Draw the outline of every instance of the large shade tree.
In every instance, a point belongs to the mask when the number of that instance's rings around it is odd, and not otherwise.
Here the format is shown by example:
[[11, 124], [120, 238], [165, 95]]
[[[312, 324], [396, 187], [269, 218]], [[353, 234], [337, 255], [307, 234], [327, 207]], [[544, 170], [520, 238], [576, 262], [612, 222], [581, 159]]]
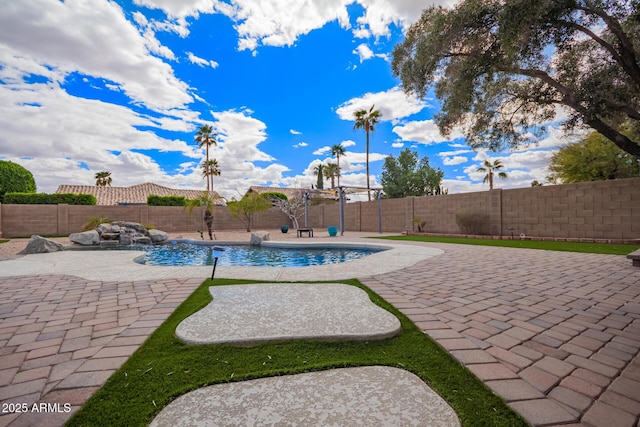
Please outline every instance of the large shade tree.
[[[355, 130], [362, 129], [365, 131], [366, 137], [366, 177], [367, 189], [370, 189], [369, 159], [370, 133], [374, 132], [377, 124], [382, 116], [379, 110], [374, 110], [374, 106], [373, 104], [369, 110], [364, 109], [355, 111], [354, 116], [355, 121], [354, 128]], [[371, 200], [371, 195], [369, 190], [368, 193], [368, 199]]]
[[552, 156], [549, 168], [551, 173], [548, 179], [553, 182], [569, 183], [627, 178], [640, 176], [640, 159], [623, 151], [597, 132], [593, 132], [582, 141], [562, 147]]
[[444, 174], [442, 170], [431, 167], [427, 156], [419, 160], [418, 153], [405, 148], [396, 159], [395, 155], [386, 157], [384, 162], [381, 179], [384, 193], [386, 198], [399, 198], [413, 196], [423, 196], [439, 194], [441, 184]]
[[[210, 146], [217, 146], [216, 136], [213, 132], [212, 126], [208, 125], [202, 125], [196, 133], [195, 141], [197, 142], [200, 148], [205, 147], [206, 153], [205, 164], [209, 164], [209, 152]], [[213, 175], [205, 175], [205, 179], [207, 180], [207, 191], [210, 191], [212, 189], [213, 181]]]
[[405, 41], [396, 46], [393, 53], [392, 69], [395, 75], [400, 77], [405, 91], [424, 97], [430, 87], [435, 87], [435, 94], [442, 102], [442, 110], [435, 118], [442, 133], [448, 135], [459, 125], [464, 131], [468, 142], [473, 148], [486, 147], [494, 151], [528, 142], [545, 134], [543, 123], [553, 120], [559, 107], [564, 107], [569, 114], [564, 126], [570, 128], [583, 124], [595, 129], [623, 150], [640, 157], [640, 145], [618, 130], [620, 124], [627, 122], [640, 129], [640, 67], [636, 53], [640, 45], [640, 30], [637, 0], [462, 0], [453, 8], [429, 7], [407, 32]]

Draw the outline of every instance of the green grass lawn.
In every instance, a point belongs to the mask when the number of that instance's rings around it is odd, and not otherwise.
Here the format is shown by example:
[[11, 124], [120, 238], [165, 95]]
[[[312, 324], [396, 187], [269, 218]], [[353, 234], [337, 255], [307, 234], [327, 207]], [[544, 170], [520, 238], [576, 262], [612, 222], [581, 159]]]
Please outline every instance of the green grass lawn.
[[174, 336], [175, 329], [181, 320], [206, 306], [212, 298], [208, 290], [209, 286], [250, 283], [246, 281], [226, 279], [206, 280], [149, 338], [68, 423], [72, 426], [115, 425], [146, 426], [161, 409], [179, 395], [206, 385], [335, 368], [375, 365], [393, 366], [405, 369], [419, 376], [446, 400], [455, 410], [464, 426], [527, 426], [526, 422], [493, 393], [479, 380], [424, 334], [406, 317], [376, 294], [355, 280], [341, 281], [365, 289], [373, 302], [397, 316], [402, 323], [402, 333], [396, 337], [380, 341], [317, 341], [294, 340], [259, 344], [254, 346], [212, 345], [193, 346], [184, 344]]
[[374, 237], [380, 239], [399, 240], [425, 242], [448, 243], [488, 246], [494, 246], [548, 250], [559, 251], [624, 255], [639, 249], [640, 245], [597, 243], [567, 242], [521, 240], [517, 239], [511, 240], [502, 240], [471, 238], [430, 236], [418, 235], [403, 235], [399, 236], [394, 236]]

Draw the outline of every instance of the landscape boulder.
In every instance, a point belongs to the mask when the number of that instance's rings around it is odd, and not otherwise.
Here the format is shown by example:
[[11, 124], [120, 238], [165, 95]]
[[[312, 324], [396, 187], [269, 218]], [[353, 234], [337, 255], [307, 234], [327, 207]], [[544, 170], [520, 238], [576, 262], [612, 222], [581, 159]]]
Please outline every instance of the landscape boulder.
[[79, 244], [83, 246], [89, 246], [98, 245], [100, 242], [100, 236], [97, 230], [91, 230], [79, 233], [73, 233], [69, 235], [69, 240], [74, 243]]
[[47, 253], [60, 251], [64, 251], [64, 245], [49, 239], [43, 237], [38, 235], [32, 235], [26, 247], [21, 251], [17, 254], [28, 254]]
[[166, 232], [159, 230], [147, 230], [142, 224], [138, 223], [123, 221], [115, 221], [111, 223], [102, 223], [94, 230], [78, 233], [70, 234], [69, 239], [73, 242], [85, 246], [99, 245], [101, 247], [107, 247], [128, 246], [134, 244], [140, 244], [147, 245], [161, 243], [168, 240], [169, 236]]
[[257, 246], [261, 245], [262, 241], [266, 241], [270, 240], [270, 236], [268, 232], [264, 231], [258, 231], [251, 234], [249, 245]]
[[153, 244], [160, 243], [166, 241], [169, 237], [167, 233], [163, 231], [154, 229], [150, 229], [152, 230], [148, 230], [148, 234]]

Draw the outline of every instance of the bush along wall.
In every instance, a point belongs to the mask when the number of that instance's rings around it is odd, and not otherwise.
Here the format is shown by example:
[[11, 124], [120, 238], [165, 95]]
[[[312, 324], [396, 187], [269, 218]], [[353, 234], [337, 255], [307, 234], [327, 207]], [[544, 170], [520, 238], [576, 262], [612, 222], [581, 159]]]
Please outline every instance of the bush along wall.
[[186, 206], [187, 201], [184, 196], [167, 196], [149, 195], [147, 199], [147, 204], [150, 206]]
[[95, 196], [88, 194], [60, 194], [56, 193], [52, 194], [40, 193], [6, 193], [4, 197], [4, 204], [48, 204], [55, 205], [59, 204], [80, 205], [96, 205], [97, 203]]

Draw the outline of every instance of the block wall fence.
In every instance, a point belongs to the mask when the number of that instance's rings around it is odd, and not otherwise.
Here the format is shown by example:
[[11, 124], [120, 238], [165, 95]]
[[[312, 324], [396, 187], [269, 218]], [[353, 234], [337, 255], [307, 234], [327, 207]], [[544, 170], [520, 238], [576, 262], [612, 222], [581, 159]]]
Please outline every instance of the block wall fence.
[[[381, 200], [382, 231], [399, 233], [406, 230], [416, 230], [412, 220], [419, 216], [426, 224], [424, 231], [431, 233], [456, 234], [462, 233], [455, 221], [456, 214], [466, 210], [482, 214], [487, 219], [484, 234], [509, 236], [511, 226], [515, 235], [556, 238], [640, 239], [640, 178], [525, 188], [422, 197]], [[205, 230], [202, 209], [196, 208], [190, 216], [182, 207], [124, 206], [20, 205], [0, 205], [0, 233], [3, 238], [27, 237], [34, 234], [49, 236], [64, 235], [80, 231], [89, 217], [103, 215], [114, 220], [124, 220], [149, 224], [158, 229], [172, 233]], [[378, 201], [345, 203], [345, 231], [378, 231]], [[309, 227], [320, 228], [339, 224], [339, 203], [309, 206]], [[283, 225], [291, 225], [290, 220], [276, 208], [255, 216], [252, 229], [277, 229]], [[227, 207], [217, 207], [214, 213], [214, 229], [219, 230], [246, 229], [245, 222], [234, 218]], [[304, 224], [304, 218], [300, 218], [300, 225]]]

